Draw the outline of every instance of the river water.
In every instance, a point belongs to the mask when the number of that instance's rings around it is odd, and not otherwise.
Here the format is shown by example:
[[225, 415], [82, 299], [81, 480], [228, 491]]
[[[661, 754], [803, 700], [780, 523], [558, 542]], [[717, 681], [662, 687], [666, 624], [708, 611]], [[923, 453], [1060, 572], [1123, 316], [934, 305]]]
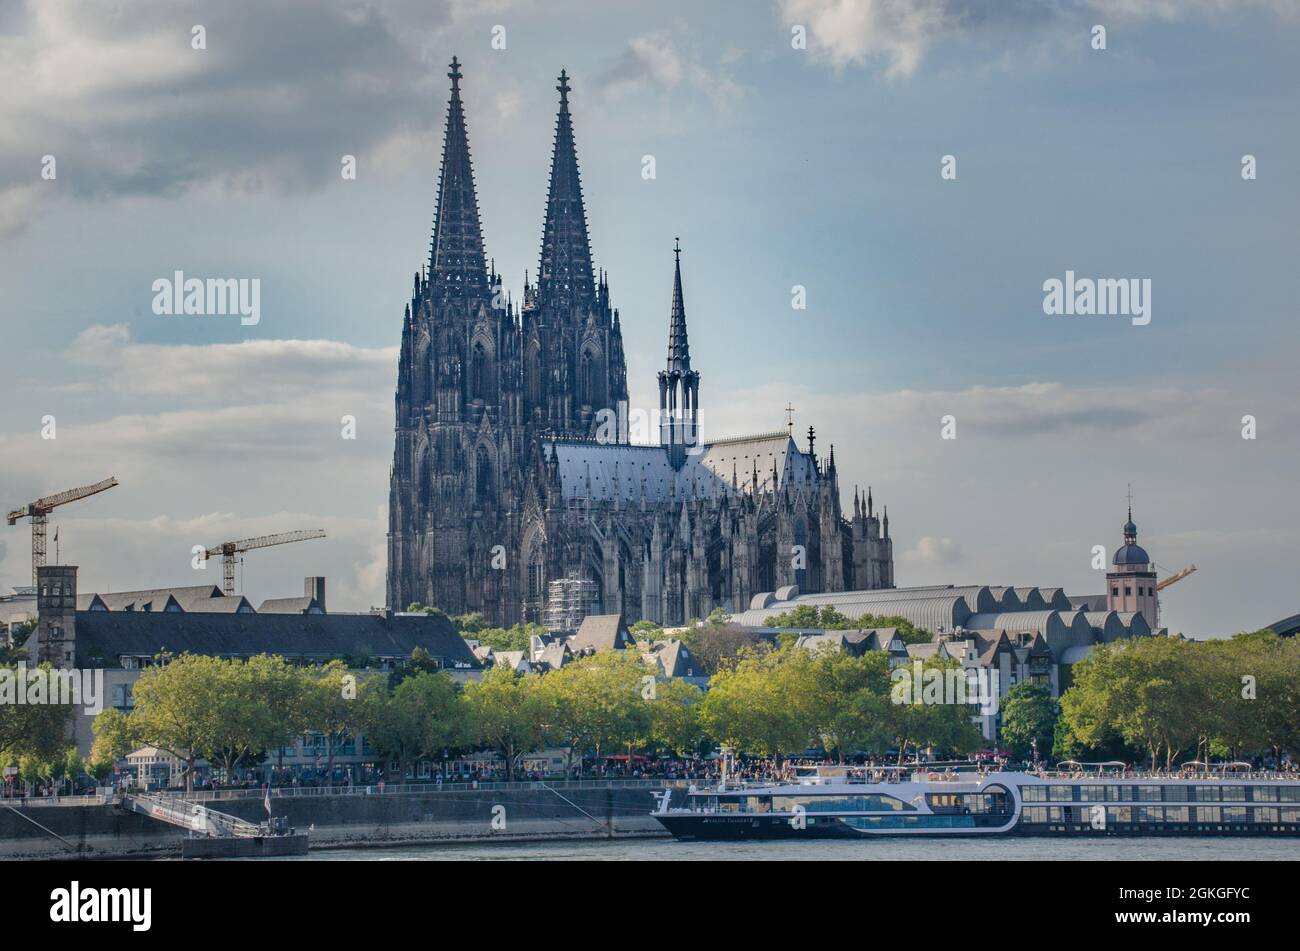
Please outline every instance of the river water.
[[984, 861], [1028, 859], [1069, 861], [1290, 860], [1300, 859], [1300, 838], [1148, 838], [1070, 839], [1005, 837], [975, 841], [958, 840], [880, 839], [869, 841], [746, 842], [681, 842], [670, 839], [633, 839], [572, 842], [446, 844], [355, 849], [313, 850], [303, 861], [380, 861], [403, 860], [452, 861], [714, 861], [889, 861], [893, 860]]

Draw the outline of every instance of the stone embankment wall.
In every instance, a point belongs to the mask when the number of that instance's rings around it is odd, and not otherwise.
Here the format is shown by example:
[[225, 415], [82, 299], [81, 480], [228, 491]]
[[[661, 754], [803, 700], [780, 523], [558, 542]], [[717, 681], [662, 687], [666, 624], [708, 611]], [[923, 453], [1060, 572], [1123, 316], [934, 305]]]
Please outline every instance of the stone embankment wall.
[[[272, 797], [273, 815], [286, 817], [297, 831], [308, 831], [312, 848], [500, 840], [553, 840], [664, 835], [661, 825], [648, 815], [656, 805], [652, 792], [661, 787], [584, 784], [500, 789], [454, 789], [364, 794]], [[145, 857], [179, 854], [180, 829], [112, 805], [12, 805], [21, 815], [8, 808], [0, 808], [0, 859]], [[256, 796], [202, 802], [205, 806], [258, 823], [267, 817], [262, 799]]]

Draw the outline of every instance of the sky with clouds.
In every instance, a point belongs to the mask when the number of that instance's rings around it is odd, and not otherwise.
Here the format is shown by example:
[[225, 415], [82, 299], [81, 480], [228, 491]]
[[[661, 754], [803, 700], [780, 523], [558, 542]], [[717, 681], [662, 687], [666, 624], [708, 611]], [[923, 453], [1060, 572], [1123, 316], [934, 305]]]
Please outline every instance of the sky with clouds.
[[[84, 591], [219, 582], [219, 569], [193, 570], [190, 547], [290, 528], [325, 528], [330, 538], [248, 555], [243, 591], [254, 601], [298, 592], [304, 574], [327, 574], [331, 608], [364, 609], [382, 600], [393, 394], [402, 307], [427, 250], [450, 56], [459, 56], [487, 250], [516, 296], [537, 264], [559, 68], [567, 68], [594, 253], [622, 313], [633, 405], [650, 406], [665, 347], [674, 237], [681, 236], [687, 312], [707, 431], [717, 436], [778, 429], [791, 402], [797, 430], [835, 444], [843, 489], [869, 485], [890, 510], [899, 584], [1033, 584], [1101, 591], [1091, 547], [1116, 545], [1130, 481], [1141, 541], [1165, 573], [1195, 563], [1200, 571], [1164, 593], [1162, 621], [1198, 637], [1258, 627], [1300, 610], [1294, 474], [1299, 466], [1296, 223], [1300, 221], [1299, 4], [1293, 0], [822, 0], [714, 4], [495, 0], [197, 3], [190, 0], [0, 0], [0, 502], [6, 506], [115, 474], [121, 487], [56, 513], [62, 561], [81, 564]], [[1042, 283], [1065, 274], [1152, 280], [1152, 322], [1044, 316]], [[260, 278], [262, 321], [153, 315], [151, 282], [179, 270], [191, 276]], [[26, 526], [0, 530], [0, 591], [29, 581]], [[342, 415], [357, 417], [357, 440], [339, 438]], [[357, 180], [341, 178], [341, 156], [357, 156]], [[939, 177], [943, 155], [956, 156], [957, 180]], [[956, 416], [957, 439], [940, 439], [942, 416]], [[1258, 439], [1240, 438], [1245, 414], [1257, 417]], [[791, 309], [794, 284], [807, 288], [807, 309]], [[1245, 154], [1256, 156], [1258, 178], [1241, 177]], [[1106, 26], [1106, 50], [1091, 48], [1095, 24]], [[56, 417], [56, 439], [40, 438], [45, 415]], [[193, 26], [205, 27], [206, 50], [191, 48]], [[41, 178], [44, 156], [56, 157], [56, 178]], [[643, 156], [654, 155], [656, 178], [642, 179]], [[505, 50], [492, 49], [493, 27], [504, 27]]]

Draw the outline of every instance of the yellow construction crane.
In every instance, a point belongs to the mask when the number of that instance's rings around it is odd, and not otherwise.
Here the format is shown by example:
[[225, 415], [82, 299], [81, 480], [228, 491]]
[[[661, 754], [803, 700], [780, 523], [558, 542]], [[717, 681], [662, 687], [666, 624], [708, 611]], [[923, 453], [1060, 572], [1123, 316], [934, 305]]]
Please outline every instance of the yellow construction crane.
[[15, 525], [19, 519], [26, 517], [31, 518], [32, 542], [32, 571], [33, 585], [37, 584], [37, 570], [46, 564], [46, 533], [48, 516], [55, 508], [99, 493], [119, 484], [116, 478], [111, 477], [95, 484], [67, 490], [38, 499], [8, 513], [7, 521], [10, 526]]
[[1156, 586], [1156, 591], [1161, 591], [1188, 576], [1198, 569], [1194, 564], [1179, 571], [1173, 575], [1158, 582]]
[[202, 556], [204, 560], [220, 555], [223, 559], [223, 593], [228, 596], [235, 594], [234, 574], [237, 554], [252, 550], [290, 543], [326, 537], [324, 530], [301, 530], [250, 538], [238, 541], [224, 542], [207, 549]]

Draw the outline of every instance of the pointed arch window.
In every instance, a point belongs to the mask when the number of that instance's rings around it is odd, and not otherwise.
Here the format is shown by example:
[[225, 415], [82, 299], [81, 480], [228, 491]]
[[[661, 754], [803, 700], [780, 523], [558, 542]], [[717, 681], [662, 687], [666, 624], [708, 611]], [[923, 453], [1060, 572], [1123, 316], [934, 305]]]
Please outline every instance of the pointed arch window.
[[526, 378], [527, 398], [530, 406], [538, 406], [542, 400], [542, 388], [540, 355], [536, 347], [530, 347], [528, 355], [526, 369]]
[[535, 600], [541, 597], [544, 578], [544, 560], [541, 547], [537, 546], [531, 550], [527, 567], [527, 582], [528, 598]]
[[469, 400], [491, 401], [495, 387], [495, 377], [492, 353], [482, 340], [477, 340], [472, 347], [470, 361], [470, 383]]
[[602, 377], [603, 371], [603, 362], [598, 354], [590, 350], [584, 350], [582, 354], [579, 369], [580, 403], [585, 406], [598, 407], [604, 402], [603, 397], [604, 389]]
[[476, 451], [475, 474], [476, 500], [480, 509], [488, 506], [494, 497], [494, 483], [493, 472], [490, 455], [485, 446], [480, 445]]

